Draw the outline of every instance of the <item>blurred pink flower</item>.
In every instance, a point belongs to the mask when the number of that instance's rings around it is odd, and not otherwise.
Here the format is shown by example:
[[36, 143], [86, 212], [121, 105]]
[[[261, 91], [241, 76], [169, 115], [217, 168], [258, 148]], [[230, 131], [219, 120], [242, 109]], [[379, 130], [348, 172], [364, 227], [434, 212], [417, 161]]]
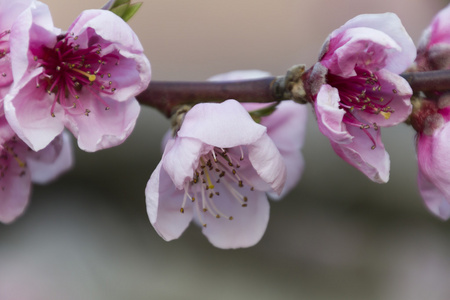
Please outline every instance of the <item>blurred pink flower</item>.
[[15, 80], [10, 93], [5, 99], [5, 111], [6, 117], [12, 128], [23, 141], [36, 151], [45, 148], [66, 126], [78, 140], [79, 148], [88, 151], [94, 151], [118, 145], [126, 139], [133, 129], [141, 107], [134, 97], [147, 87], [150, 80], [150, 64], [137, 37], [129, 26], [120, 18], [106, 10], [92, 10], [84, 11], [69, 28], [67, 33], [61, 34], [60, 30], [54, 28], [47, 8], [42, 6], [40, 10], [27, 9], [20, 16], [12, 28], [10, 36], [12, 69]]
[[[274, 142], [283, 158], [285, 162], [287, 172], [286, 181], [281, 195], [270, 193], [272, 199], [280, 199], [297, 185], [303, 172], [305, 163], [301, 151], [305, 141], [308, 108], [307, 106], [298, 104], [293, 101], [282, 101], [270, 115], [262, 117], [260, 124], [267, 128], [267, 133]], [[272, 76], [267, 72], [259, 70], [238, 70], [216, 75], [208, 79], [211, 81], [232, 81], [257, 79]], [[273, 104], [273, 103], [266, 104], [260, 103], [240, 103], [249, 112], [261, 109]]]
[[429, 26], [424, 32], [419, 42], [417, 54], [416, 64], [419, 70], [429, 70], [450, 69], [450, 5], [449, 5], [440, 11], [434, 18]]
[[161, 160], [146, 186], [147, 213], [152, 224], [161, 237], [168, 241], [179, 237], [194, 217], [203, 227], [203, 232], [212, 244], [220, 248], [235, 248], [252, 246], [260, 240], [267, 226], [269, 215], [269, 205], [266, 192], [273, 191], [280, 195], [286, 178], [286, 168], [283, 159], [275, 145], [266, 132], [266, 128], [254, 122], [246, 110], [236, 100], [228, 100], [220, 104], [210, 103], [197, 104], [186, 113], [183, 123], [176, 137], [168, 140]]
[[[450, 152], [450, 94], [438, 92], [426, 92], [424, 98], [419, 98], [411, 116], [411, 123], [417, 133], [418, 183], [420, 193], [428, 209], [443, 220], [450, 218], [450, 166], [449, 162]], [[423, 34], [419, 44], [416, 62], [417, 71], [450, 69], [450, 5], [438, 13]]]
[[1, 145], [0, 154], [0, 222], [9, 223], [13, 221], [22, 214], [28, 203], [30, 195], [32, 182], [40, 184], [44, 184], [49, 182], [71, 168], [73, 161], [73, 154], [70, 139], [67, 134], [63, 133], [55, 138], [47, 147], [37, 152], [32, 151], [28, 146], [19, 139], [14, 137]]
[[373, 181], [383, 183], [388, 181], [390, 162], [389, 157], [381, 140], [380, 127], [393, 126], [405, 121], [411, 111], [410, 98], [413, 92], [407, 82], [398, 75], [413, 63], [416, 51], [415, 46], [396, 15], [392, 13], [361, 15], [352, 19], [330, 34], [323, 46], [319, 60], [310, 71], [306, 86], [313, 98], [319, 129], [328, 138], [334, 150], [339, 156], [362, 172]]
[[418, 184], [421, 195], [427, 207], [432, 213], [445, 220], [450, 217], [450, 162], [448, 158], [450, 151], [450, 106], [427, 117], [427, 124], [425, 130], [418, 133], [417, 138], [418, 178]]

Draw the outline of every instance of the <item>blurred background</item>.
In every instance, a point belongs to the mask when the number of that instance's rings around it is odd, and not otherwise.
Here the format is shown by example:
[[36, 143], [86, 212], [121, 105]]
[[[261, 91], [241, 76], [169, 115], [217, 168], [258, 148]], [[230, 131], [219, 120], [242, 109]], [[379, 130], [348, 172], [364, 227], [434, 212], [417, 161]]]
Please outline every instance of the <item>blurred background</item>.
[[[283, 201], [271, 204], [271, 217], [266, 234], [258, 245], [248, 249], [224, 251], [211, 246], [196, 226], [191, 226], [179, 240], [168, 243], [160, 238], [149, 223], [145, 208], [144, 188], [160, 157], [160, 140], [170, 124], [163, 116], [147, 107], [143, 107], [136, 129], [124, 145], [95, 153], [84, 153], [76, 148], [76, 164], [73, 170], [48, 186], [35, 186], [30, 204], [25, 214], [11, 225], [0, 225], [0, 300], [47, 299], [301, 299], [315, 300], [324, 299], [450, 299], [450, 223], [442, 222], [426, 211], [417, 189], [414, 132], [405, 125], [383, 130], [383, 139], [392, 161], [390, 182], [383, 185], [373, 183], [338, 158], [319, 131], [311, 112], [304, 151], [306, 169], [300, 184]], [[154, 80], [203, 80], [215, 74], [240, 69], [261, 69], [280, 76], [293, 64], [304, 63], [309, 67], [316, 61], [319, 49], [328, 34], [354, 16], [363, 13], [396, 12], [415, 42], [433, 17], [449, 1], [435, 0], [385, 0], [371, 1], [349, 0], [226, 0], [144, 0], [144, 5], [130, 23], [140, 38], [151, 62]], [[105, 0], [48, 0], [56, 26], [66, 29], [82, 10], [101, 7]]]

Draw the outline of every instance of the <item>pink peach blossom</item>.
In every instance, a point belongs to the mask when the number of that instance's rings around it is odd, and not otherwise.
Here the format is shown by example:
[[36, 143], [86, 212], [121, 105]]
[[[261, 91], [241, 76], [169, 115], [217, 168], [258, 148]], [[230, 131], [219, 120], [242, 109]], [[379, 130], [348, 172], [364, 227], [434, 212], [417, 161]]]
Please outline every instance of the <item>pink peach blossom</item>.
[[147, 211], [151, 223], [161, 237], [168, 241], [178, 238], [193, 219], [202, 226], [203, 232], [212, 244], [221, 248], [235, 248], [252, 246], [260, 240], [266, 228], [269, 217], [269, 204], [265, 193], [271, 191], [281, 194], [286, 178], [286, 168], [282, 156], [266, 131], [265, 127], [254, 122], [244, 107], [234, 100], [228, 100], [220, 104], [210, 103], [197, 104], [186, 113], [183, 123], [176, 136], [167, 141], [162, 159], [151, 176], [146, 188]]
[[415, 59], [415, 46], [396, 15], [392, 13], [384, 14], [360, 15], [351, 20], [330, 34], [322, 48], [319, 60], [310, 71], [306, 84], [313, 101], [320, 131], [328, 138], [335, 152], [346, 161], [358, 169], [374, 182], [383, 183], [388, 181], [390, 160], [381, 140], [380, 128], [396, 125], [406, 120], [412, 109], [410, 101], [412, 90], [406, 81], [396, 74], [402, 73]]
[[[450, 94], [440, 92], [427, 92], [417, 103], [411, 116], [411, 124], [417, 132], [416, 144], [418, 164], [418, 184], [420, 193], [428, 209], [434, 214], [444, 220], [450, 219], [450, 167], [449, 163], [450, 139]], [[422, 36], [418, 48], [418, 55], [416, 61], [416, 70], [433, 70], [450, 69], [450, 4], [436, 15]]]
[[120, 144], [126, 139], [133, 129], [140, 110], [139, 104], [134, 97], [147, 87], [150, 80], [150, 64], [137, 37], [128, 25], [113, 13], [103, 10], [89, 10], [82, 13], [64, 34], [54, 27], [46, 7], [40, 11], [27, 9], [18, 18], [10, 32], [12, 69], [15, 80], [10, 93], [5, 99], [5, 112], [7, 120], [17, 135], [31, 148], [36, 151], [45, 148], [66, 126], [78, 140], [79, 148], [88, 151], [95, 151]]
[[422, 71], [431, 70], [450, 69], [450, 5], [447, 5], [447, 7], [441, 10], [433, 19], [431, 23], [423, 33], [418, 45], [418, 52], [416, 62], [417, 68]]

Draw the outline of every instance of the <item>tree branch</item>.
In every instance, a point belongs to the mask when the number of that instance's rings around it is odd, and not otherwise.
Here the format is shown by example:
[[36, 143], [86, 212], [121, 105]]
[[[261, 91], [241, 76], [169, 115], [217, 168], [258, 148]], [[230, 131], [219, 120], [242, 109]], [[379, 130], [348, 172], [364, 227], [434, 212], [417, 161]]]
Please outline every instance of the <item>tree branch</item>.
[[[230, 99], [236, 99], [242, 102], [254, 102], [265, 103], [276, 102], [284, 100], [294, 99], [302, 101], [304, 94], [301, 76], [304, 72], [304, 66], [295, 66], [288, 71], [287, 76], [270, 77], [253, 80], [249, 80], [228, 82], [176, 82], [152, 81], [146, 90], [136, 97], [141, 104], [150, 106], [162, 112], [165, 116], [170, 117], [175, 111], [177, 107], [187, 104], [195, 104], [205, 102], [220, 102]], [[404, 73], [400, 75], [406, 79], [411, 86], [414, 92], [441, 91], [450, 90], [450, 70], [440, 70], [438, 71], [433, 71], [409, 73]]]

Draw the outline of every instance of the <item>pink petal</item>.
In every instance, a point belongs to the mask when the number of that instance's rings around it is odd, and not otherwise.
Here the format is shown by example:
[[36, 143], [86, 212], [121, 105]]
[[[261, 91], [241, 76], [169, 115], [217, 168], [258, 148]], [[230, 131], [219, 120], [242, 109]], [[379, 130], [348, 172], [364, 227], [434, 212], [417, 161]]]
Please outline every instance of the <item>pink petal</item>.
[[193, 212], [192, 205], [186, 205], [183, 213], [179, 212], [182, 206], [184, 191], [176, 189], [171, 179], [165, 171], [160, 162], [151, 176], [147, 184], [145, 191], [147, 211], [151, 223], [160, 236], [167, 241], [168, 241], [178, 238], [188, 226], [193, 217]]
[[352, 136], [347, 132], [345, 124], [343, 122], [343, 118], [345, 114], [345, 111], [339, 108], [339, 94], [337, 89], [325, 84], [320, 89], [315, 102], [315, 109], [319, 130], [333, 142], [347, 144], [352, 142]]
[[233, 195], [225, 188], [219, 189], [220, 193], [220, 198], [214, 203], [220, 211], [228, 216], [233, 216], [233, 221], [222, 217], [218, 219], [207, 212], [197, 210], [197, 220], [200, 213], [201, 219], [207, 226], [203, 228], [203, 232], [210, 242], [216, 247], [226, 249], [233, 249], [254, 246], [262, 237], [268, 224], [270, 207], [266, 196], [264, 192], [252, 191], [248, 188], [244, 187], [240, 192], [248, 197], [248, 207], [243, 207], [238, 204]]
[[177, 138], [175, 139], [171, 139], [167, 142], [162, 161], [163, 167], [178, 189], [183, 189], [185, 182], [189, 182], [192, 180], [194, 171], [198, 167], [200, 156], [208, 150], [204, 150], [205, 145], [201, 142], [195, 139], [187, 138]]
[[286, 180], [286, 168], [284, 160], [276, 146], [267, 134], [264, 134], [261, 138], [248, 146], [249, 158], [250, 161], [257, 173], [261, 178], [264, 181], [279, 195], [281, 194]]
[[419, 169], [418, 176], [418, 184], [421, 195], [428, 209], [434, 214], [444, 220], [450, 219], [450, 205], [448, 195], [443, 193], [430, 181], [426, 177]]
[[189, 137], [197, 139], [206, 144], [221, 148], [230, 148], [238, 146], [251, 144], [257, 140], [266, 132], [266, 128], [254, 122], [244, 107], [235, 100], [228, 100], [220, 104], [214, 103], [204, 103], [195, 105], [186, 115], [182, 126], [178, 133], [178, 137]]
[[305, 140], [307, 119], [309, 107], [305, 105], [298, 104], [293, 101], [282, 101], [276, 108], [275, 112], [268, 116], [261, 119], [261, 124], [267, 128], [267, 133], [274, 142], [279, 150], [292, 151], [297, 151], [302, 148]]
[[366, 129], [375, 138], [376, 144], [376, 148], [372, 150], [373, 143], [364, 132], [364, 131], [359, 128], [352, 126], [348, 126], [348, 132], [354, 137], [352, 143], [348, 144], [339, 144], [330, 140], [331, 145], [336, 153], [347, 162], [359, 170], [374, 182], [381, 183], [385, 183], [389, 180], [390, 162], [389, 155], [386, 151], [382, 142], [380, 132], [372, 129]]
[[18, 164], [13, 158], [10, 158], [10, 162], [6, 173], [2, 178], [0, 185], [0, 222], [9, 223], [13, 221], [23, 213], [28, 203], [31, 189], [30, 172], [29, 172]]
[[329, 69], [331, 73], [339, 75], [344, 77], [348, 77], [356, 75], [354, 69], [356, 64], [373, 72], [388, 67], [389, 54], [395, 52], [401, 53], [401, 47], [390, 37], [386, 34], [380, 31], [373, 29], [364, 27], [351, 28], [344, 31], [340, 35], [335, 38], [331, 38], [328, 51], [321, 60], [321, 63]]
[[40, 184], [45, 184], [55, 179], [63, 173], [70, 169], [73, 165], [73, 161], [74, 159], [71, 139], [68, 133], [64, 132], [60, 136], [56, 137], [47, 147], [37, 152], [30, 153], [27, 158], [27, 165], [31, 173], [31, 178], [32, 182]]
[[107, 98], [103, 99], [109, 108], [107, 111], [104, 104], [94, 98], [86, 98], [83, 103], [90, 111], [89, 116], [80, 113], [72, 115], [66, 113], [66, 126], [74, 135], [78, 140], [78, 146], [84, 151], [92, 152], [116, 146], [124, 142], [131, 133], [134, 128], [138, 116], [140, 111], [140, 107], [136, 99], [132, 98], [124, 102], [118, 102]]
[[362, 14], [348, 21], [341, 27], [333, 32], [330, 36], [331, 39], [341, 34], [345, 31], [352, 28], [365, 27], [381, 31], [390, 37], [399, 47], [401, 51], [391, 51], [387, 53], [386, 64], [386, 69], [394, 73], [398, 74], [406, 70], [414, 60], [416, 56], [416, 49], [412, 40], [405, 29], [397, 15], [393, 13], [386, 13], [382, 14]]
[[57, 104], [54, 111], [55, 117], [51, 117], [51, 107], [54, 97], [49, 95], [42, 89], [36, 89], [35, 84], [31, 82], [20, 90], [20, 95], [17, 90], [6, 97], [4, 102], [6, 118], [12, 128], [20, 138], [34, 151], [38, 151], [44, 148], [57, 136], [61, 133], [64, 128], [63, 120], [64, 114], [60, 106]]
[[424, 134], [420, 134], [417, 139], [417, 148], [418, 166], [424, 180], [430, 181], [445, 197], [446, 199], [450, 199], [450, 162], [448, 158], [450, 151], [450, 123], [447, 122], [441, 127], [435, 130], [434, 134], [431, 136]]
[[303, 156], [300, 151], [304, 143], [306, 133], [307, 113], [308, 107], [296, 103], [292, 101], [283, 101], [277, 108], [275, 112], [269, 116], [262, 118], [261, 125], [267, 126], [267, 134], [273, 141], [280, 152], [285, 163], [287, 173], [286, 180], [283, 191], [279, 197], [272, 193], [270, 198], [279, 199], [285, 195], [298, 184], [304, 169], [304, 161]]
[[429, 46], [441, 43], [450, 44], [450, 5], [448, 5], [438, 13], [434, 18], [430, 26], [431, 34], [429, 42]]

